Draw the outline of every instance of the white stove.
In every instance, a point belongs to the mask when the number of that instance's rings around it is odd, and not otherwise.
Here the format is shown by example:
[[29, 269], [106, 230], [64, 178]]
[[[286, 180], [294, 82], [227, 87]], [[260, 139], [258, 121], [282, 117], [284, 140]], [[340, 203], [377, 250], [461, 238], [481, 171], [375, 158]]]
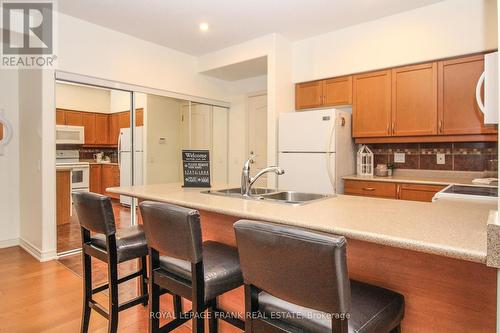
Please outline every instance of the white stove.
[[79, 154], [78, 150], [56, 150], [56, 168], [69, 168], [71, 171], [71, 187], [72, 191], [89, 191], [89, 169], [90, 167], [88, 162], [79, 162]]
[[464, 201], [483, 202], [496, 203], [498, 200], [498, 187], [492, 186], [464, 185], [450, 185], [445, 188], [439, 192], [434, 195], [433, 201], [444, 200], [455, 200]]

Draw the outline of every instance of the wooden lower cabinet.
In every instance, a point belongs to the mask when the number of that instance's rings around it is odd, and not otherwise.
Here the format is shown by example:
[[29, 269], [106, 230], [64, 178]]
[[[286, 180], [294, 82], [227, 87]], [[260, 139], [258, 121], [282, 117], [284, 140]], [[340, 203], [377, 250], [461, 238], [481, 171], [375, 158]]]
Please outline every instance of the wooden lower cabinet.
[[101, 164], [91, 164], [90, 166], [89, 187], [90, 192], [97, 193], [101, 194], [101, 187], [102, 189], [101, 180], [101, 175], [102, 171]]
[[398, 184], [399, 188], [398, 195], [399, 193], [398, 199], [403, 200], [419, 201], [428, 202], [432, 202], [432, 199], [436, 193], [442, 190], [446, 186], [438, 185], [431, 185], [409, 184]]
[[101, 193], [108, 196], [112, 198], [119, 199], [119, 195], [114, 194], [106, 192], [106, 188], [120, 186], [120, 175], [119, 166], [115, 164], [102, 164], [101, 167], [102, 168], [101, 175]]
[[119, 199], [119, 195], [114, 194], [106, 192], [106, 188], [111, 187], [116, 187], [120, 185], [120, 175], [119, 166], [115, 164], [90, 164], [90, 192], [106, 195], [110, 197], [115, 199]]
[[57, 196], [56, 205], [56, 217], [57, 225], [66, 224], [70, 222], [71, 200], [71, 170], [58, 170], [56, 173], [56, 198]]
[[434, 195], [446, 186], [440, 185], [408, 184], [409, 183], [395, 183], [383, 181], [346, 180], [345, 180], [344, 183], [344, 194], [372, 197], [414, 201], [431, 202]]

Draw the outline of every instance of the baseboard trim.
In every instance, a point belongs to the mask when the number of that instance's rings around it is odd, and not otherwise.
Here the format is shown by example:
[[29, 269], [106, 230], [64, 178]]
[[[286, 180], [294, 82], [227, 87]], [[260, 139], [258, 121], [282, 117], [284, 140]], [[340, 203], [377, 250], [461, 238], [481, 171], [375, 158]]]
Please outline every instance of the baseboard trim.
[[17, 246], [19, 245], [19, 238], [15, 238], [13, 239], [9, 239], [0, 241], [0, 249], [3, 248], [5, 248]]
[[45, 251], [45, 252], [40, 250], [39, 248], [21, 237], [19, 240], [19, 246], [22, 248], [36, 259], [41, 262], [49, 261], [52, 260], [57, 259], [57, 255], [56, 250]]

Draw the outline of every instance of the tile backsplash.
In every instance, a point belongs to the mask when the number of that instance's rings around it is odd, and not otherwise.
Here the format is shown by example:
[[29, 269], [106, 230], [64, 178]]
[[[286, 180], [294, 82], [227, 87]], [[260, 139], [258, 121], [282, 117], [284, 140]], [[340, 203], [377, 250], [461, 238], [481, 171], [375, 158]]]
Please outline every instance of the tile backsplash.
[[[372, 144], [368, 145], [374, 154], [374, 165], [381, 164], [394, 163], [397, 168], [404, 169], [441, 170], [466, 171], [496, 171], [498, 155], [496, 142], [466, 142], [462, 143], [416, 143], [394, 144]], [[394, 153], [405, 153], [405, 163], [395, 163], [394, 162]], [[445, 154], [445, 164], [437, 164], [437, 153]]]
[[109, 156], [111, 160], [111, 162], [117, 162], [118, 157], [118, 153], [117, 149], [109, 148], [80, 148], [79, 151], [80, 156], [80, 160], [90, 160], [94, 159], [94, 154], [98, 153], [103, 152], [105, 156]]

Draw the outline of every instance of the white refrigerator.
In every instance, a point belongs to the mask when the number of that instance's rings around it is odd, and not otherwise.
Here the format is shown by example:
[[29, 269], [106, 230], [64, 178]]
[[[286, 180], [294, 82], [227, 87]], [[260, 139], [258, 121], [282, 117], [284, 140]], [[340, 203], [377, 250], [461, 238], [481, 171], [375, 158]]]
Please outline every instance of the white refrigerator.
[[[120, 186], [128, 186], [132, 185], [132, 179], [131, 175], [132, 165], [131, 128], [121, 128], [118, 140], [118, 160], [120, 171]], [[134, 162], [134, 185], [143, 185], [143, 126], [135, 127], [134, 144], [135, 147], [133, 156]], [[131, 197], [120, 195], [120, 204], [131, 206], [132, 201]]]
[[354, 145], [351, 133], [351, 107], [347, 108], [330, 109], [283, 113], [279, 117], [279, 148], [278, 165], [285, 170], [285, 174], [278, 177], [278, 188], [282, 190], [290, 190], [304, 192], [330, 194], [343, 193], [343, 181], [341, 177], [355, 173], [355, 156]]

